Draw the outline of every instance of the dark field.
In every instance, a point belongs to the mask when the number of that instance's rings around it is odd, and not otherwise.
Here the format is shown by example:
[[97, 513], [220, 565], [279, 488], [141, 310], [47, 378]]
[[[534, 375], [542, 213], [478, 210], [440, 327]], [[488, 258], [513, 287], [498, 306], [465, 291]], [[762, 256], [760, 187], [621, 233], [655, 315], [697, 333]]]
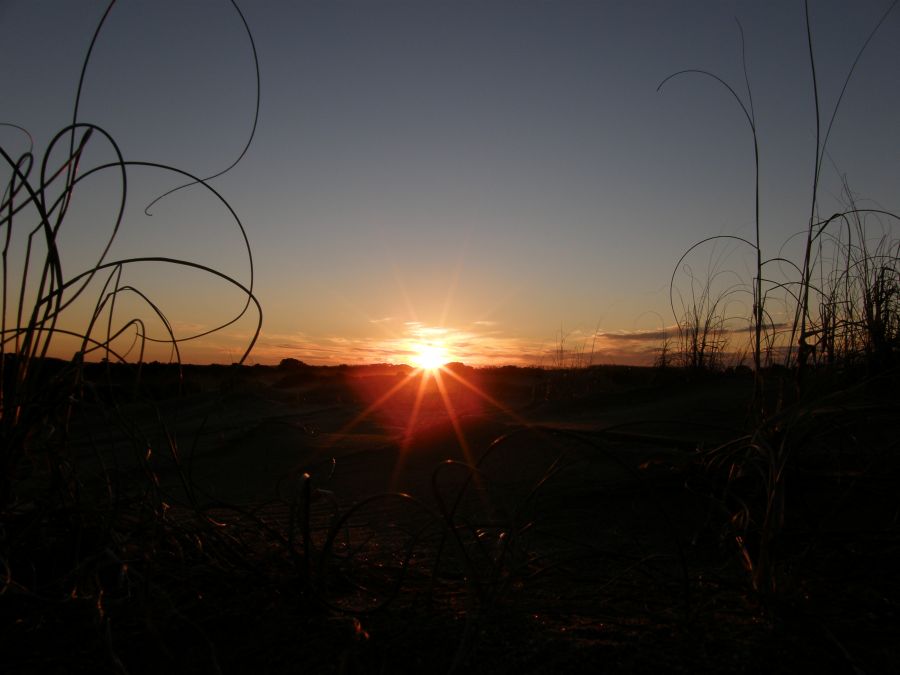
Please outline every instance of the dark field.
[[68, 422], [50, 420], [39, 452], [67, 454], [64, 471], [44, 471], [37, 451], [17, 470], [17, 499], [3, 517], [2, 672], [545, 673], [568, 672], [898, 672], [900, 542], [896, 382], [882, 377], [857, 386], [810, 386], [811, 394], [783, 393], [778, 373], [767, 375], [764, 406], [782, 406], [763, 422], [752, 412], [753, 377], [745, 372], [687, 376], [683, 371], [609, 367], [562, 371], [508, 368], [477, 370], [452, 364], [436, 383], [404, 367], [327, 368], [185, 367], [180, 384], [176, 368], [146, 365], [140, 375], [126, 367], [88, 369], [88, 385]]

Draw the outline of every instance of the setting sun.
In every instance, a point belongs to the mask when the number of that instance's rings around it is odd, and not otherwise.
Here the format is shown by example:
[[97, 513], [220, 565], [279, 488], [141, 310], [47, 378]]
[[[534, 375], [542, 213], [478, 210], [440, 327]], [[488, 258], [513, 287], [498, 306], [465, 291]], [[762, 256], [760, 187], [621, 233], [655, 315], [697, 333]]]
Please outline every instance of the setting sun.
[[420, 343], [412, 345], [415, 354], [411, 357], [412, 365], [423, 370], [435, 370], [441, 367], [449, 360], [447, 351], [445, 347], [441, 345], [430, 343]]

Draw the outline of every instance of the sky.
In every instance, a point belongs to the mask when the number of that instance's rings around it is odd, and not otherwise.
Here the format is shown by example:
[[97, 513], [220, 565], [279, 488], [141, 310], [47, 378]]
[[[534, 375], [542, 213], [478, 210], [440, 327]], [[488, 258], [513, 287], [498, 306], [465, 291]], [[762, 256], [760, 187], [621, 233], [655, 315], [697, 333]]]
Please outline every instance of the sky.
[[[699, 248], [676, 270], [679, 258], [692, 244], [717, 234], [754, 238], [754, 148], [746, 118], [727, 90], [707, 76], [683, 75], [656, 89], [667, 76], [684, 69], [705, 69], [724, 79], [747, 102], [738, 21], [742, 27], [760, 149], [760, 239], [765, 257], [798, 256], [797, 237], [809, 220], [816, 139], [814, 99], [802, 1], [779, 0], [603, 1], [261, 0], [239, 2], [258, 50], [260, 99], [256, 136], [240, 163], [222, 177], [173, 193], [144, 210], [156, 198], [185, 181], [178, 173], [130, 166], [124, 217], [107, 259], [150, 255], [185, 259], [214, 268], [252, 289], [262, 308], [262, 329], [246, 362], [269, 364], [288, 357], [321, 364], [410, 361], [419, 343], [439, 344], [451, 359], [473, 364], [648, 363], [677, 320], [670, 303], [670, 279], [681, 292], [713, 265], [725, 283], [745, 283], [752, 273], [752, 250], [722, 240]], [[253, 128], [257, 85], [250, 41], [235, 7], [225, 0], [118, 0], [103, 27], [87, 70], [77, 119], [98, 125], [114, 139], [126, 160], [166, 164], [202, 178], [217, 173], [238, 158]], [[54, 134], [71, 122], [81, 65], [106, 1], [0, 0], [0, 34], [6, 58], [0, 73], [0, 120], [29, 129], [38, 166]], [[856, 67], [829, 138], [817, 208], [826, 215], [842, 208], [840, 175], [844, 175], [861, 203], [900, 212], [900, 9], [889, 16]], [[126, 265], [122, 281], [143, 292], [118, 295], [113, 325], [140, 315], [150, 337], [165, 338], [166, 330], [144, 298], [165, 314], [177, 338], [203, 332], [238, 315], [247, 301], [238, 287], [215, 276], [163, 262]], [[890, 2], [820, 0], [810, 8], [823, 131], [858, 51]], [[121, 194], [120, 174], [107, 169], [79, 183], [58, 236], [64, 272], [71, 277], [96, 263], [110, 235]], [[205, 338], [180, 343], [182, 361], [228, 363], [241, 358], [257, 328], [253, 307], [240, 320]], [[63, 324], [83, 333], [103, 288], [99, 279], [65, 311]], [[95, 134], [79, 164], [83, 171], [113, 159], [110, 144]], [[23, 264], [27, 215], [24, 211], [12, 234], [11, 270]], [[29, 148], [21, 131], [0, 126], [1, 147], [15, 158]], [[253, 275], [240, 231], [217, 192], [243, 223], [252, 253]], [[153, 342], [146, 355], [165, 360], [172, 350]], [[57, 338], [53, 353], [69, 357], [74, 344]], [[738, 294], [733, 316], [747, 316], [746, 295]], [[12, 274], [4, 292], [17, 296], [20, 276]], [[63, 161], [60, 143], [49, 159], [54, 167]], [[134, 335], [127, 331], [117, 344], [125, 352]]]

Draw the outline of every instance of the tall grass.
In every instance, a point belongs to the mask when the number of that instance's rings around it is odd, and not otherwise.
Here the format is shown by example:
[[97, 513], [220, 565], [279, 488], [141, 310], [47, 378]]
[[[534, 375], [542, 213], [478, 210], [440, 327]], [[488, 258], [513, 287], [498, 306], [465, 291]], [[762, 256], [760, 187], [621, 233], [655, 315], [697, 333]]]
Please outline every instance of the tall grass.
[[[41, 154], [23, 126], [5, 124], [29, 143], [21, 153], [0, 146], [5, 184], [0, 203], [0, 231], [3, 235], [0, 354], [0, 596], [15, 596], [40, 613], [60, 599], [88, 601], [101, 624], [105, 619], [104, 599], [121, 598], [141, 578], [145, 595], [150, 589], [154, 556], [164, 549], [171, 551], [190, 540], [167, 515], [172, 499], [160, 484], [156, 455], [167, 455], [185, 481], [176, 440], [155, 447], [120, 410], [115, 396], [108, 402], [97, 394], [96, 368], [88, 369], [89, 361], [106, 361], [108, 374], [118, 364], [126, 364], [133, 377], [140, 378], [142, 362], [150, 344], [166, 344], [178, 369], [183, 343], [211, 335], [255, 312], [255, 328], [239, 361], [245, 361], [260, 333], [262, 310], [254, 294], [253, 258], [244, 224], [223, 196], [204, 179], [166, 164], [126, 160], [114, 138], [98, 125], [80, 119], [79, 108], [83, 84], [95, 45], [114, 6], [112, 0], [101, 17], [84, 58], [71, 122], [58, 131]], [[131, 176], [135, 168], [166, 172], [199, 189], [226, 209], [243, 242], [250, 271], [246, 282], [211, 267], [188, 259], [158, 256], [111, 257], [110, 252], [125, 222]], [[130, 269], [150, 264], [163, 276], [175, 269], [190, 269], [223, 281], [244, 298], [240, 310], [214, 327], [191, 334], [180, 334], [166, 315], [165, 301], [127, 282]], [[78, 270], [64, 263], [63, 235], [74, 227], [71, 205], [89, 180], [99, 177], [115, 181], [116, 189], [109, 198], [115, 214], [108, 238], [99, 244], [93, 262]], [[95, 425], [119, 425], [133, 456], [111, 454], [93, 439], [104, 434]], [[18, 620], [28, 629], [38, 616], [23, 610]], [[121, 667], [110, 641], [110, 658]], [[242, 21], [248, 27], [236, 3], [231, 3]], [[68, 347], [75, 356], [60, 359]], [[107, 156], [112, 160], [99, 162], [88, 159]]]
[[[802, 260], [792, 262], [780, 253], [767, 257], [760, 242], [759, 139], [746, 58], [743, 29], [739, 26], [746, 95], [742, 97], [734, 86], [710, 71], [698, 69], [680, 70], [661, 81], [658, 90], [677, 77], [700, 75], [725, 88], [739, 107], [751, 133], [754, 150], [754, 240], [728, 234], [710, 237], [691, 246], [677, 262], [670, 285], [671, 306], [680, 331], [684, 363], [696, 367], [708, 367], [707, 350], [722, 345], [722, 328], [735, 320], [733, 297], [740, 294], [750, 299], [745, 319], [750, 335], [749, 348], [757, 374], [769, 363], [778, 361], [801, 372], [822, 362], [821, 353], [825, 352], [832, 363], [875, 359], [878, 366], [891, 361], [898, 346], [889, 326], [896, 313], [894, 286], [897, 239], [890, 231], [898, 215], [881, 210], [859, 208], [845, 181], [846, 210], [820, 219], [819, 187], [827, 145], [847, 88], [865, 51], [897, 4], [893, 2], [879, 19], [860, 48], [846, 76], [823, 135], [816, 66], [808, 3], [806, 7], [806, 31], [814, 96], [816, 144], [810, 199], [810, 217], [802, 235], [804, 242]], [[755, 272], [750, 279], [739, 278], [736, 271], [727, 272], [734, 277], [725, 287], [714, 287], [711, 282], [725, 272], [710, 264], [705, 281], [685, 264], [688, 255], [699, 248], [729, 241], [748, 247], [755, 258]], [[770, 305], [774, 302], [789, 309], [791, 324], [774, 320]], [[677, 283], [678, 272], [686, 272], [690, 282], [686, 294]], [[871, 230], [881, 230], [873, 243]]]
[[[843, 177], [845, 209], [821, 219], [819, 191], [828, 142], [847, 88], [866, 50], [898, 3], [892, 1], [865, 39], [849, 69], [823, 132], [809, 2], [805, 3], [805, 27], [812, 84], [816, 141], [808, 222], [798, 235], [803, 240], [802, 259], [793, 262], [780, 253], [765, 256], [760, 240], [759, 138], [741, 31], [741, 40], [746, 92], [743, 98], [731, 84], [708, 70], [682, 70], [661, 81], [660, 88], [677, 77], [693, 74], [709, 78], [731, 94], [748, 124], [753, 139], [755, 175], [755, 240], [725, 234], [711, 237], [691, 246], [677, 263], [670, 287], [673, 312], [678, 322], [683, 362], [690, 367], [711, 369], [720, 364], [715, 357], [723, 351], [725, 328], [734, 319], [732, 299], [751, 298], [744, 311], [757, 384], [747, 434], [706, 453], [703, 460], [712, 474], [715, 497], [729, 513], [733, 541], [755, 589], [766, 596], [790, 587], [783, 576], [788, 565], [783, 544], [786, 522], [791, 521], [787, 485], [802, 467], [828, 460], [835, 448], [858, 447], [841, 433], [827, 439], [816, 432], [823, 411], [856, 399], [854, 407], [866, 406], [863, 394], [868, 378], [895, 378], [900, 339], [898, 316], [900, 309], [900, 242], [894, 230], [899, 216], [883, 210], [862, 208]], [[727, 284], [712, 284], [723, 272], [712, 263], [705, 278], [694, 274], [684, 261], [697, 249], [731, 241], [748, 248], [757, 260], [752, 278], [745, 279], [730, 271]], [[855, 416], [841, 418], [845, 429], [866, 425], [866, 414], [858, 410]], [[681, 291], [675, 275], [688, 270], [689, 294]], [[782, 370], [768, 373], [767, 366], [784, 365]], [[780, 315], [793, 317], [788, 321], [773, 318]]]
[[[336, 498], [304, 472], [294, 484], [285, 532], [258, 512], [218, 503], [216, 514], [198, 505], [183, 450], [160, 415], [163, 444], [152, 444], [115, 403], [99, 402], [87, 361], [105, 358], [109, 373], [123, 363], [139, 378], [144, 354], [156, 341], [169, 345], [177, 365], [184, 342], [205, 337], [257, 311], [257, 326], [239, 362], [244, 362], [259, 334], [262, 313], [254, 295], [253, 258], [240, 218], [206, 179], [160, 164], [125, 160], [111, 135], [78, 117], [79, 88], [72, 119], [41, 153], [1, 151], [8, 176], [0, 206], [0, 228], [4, 228], [0, 400], [0, 598], [22, 600], [18, 621], [37, 634], [52, 609], [71, 602], [94, 640], [100, 639], [110, 670], [126, 671], [110, 616], [126, 602], [139, 607], [139, 618], [116, 614], [136, 632], [162, 633], [168, 622], [204, 648], [204, 668], [221, 671], [213, 640], [185, 614], [201, 605], [203, 591], [224, 568], [271, 580], [288, 570], [272, 597], [299, 597], [338, 612], [365, 617], [397, 601], [405, 584], [414, 586], [411, 603], [445, 602], [466, 619], [449, 671], [464, 670], [487, 620], [521, 582], [573, 575], [611, 606], [625, 595], [644, 612], [663, 595], [690, 611], [695, 586], [682, 536], [647, 477], [620, 455], [611, 428], [594, 436], [552, 428], [522, 428], [498, 438], [474, 464], [448, 460], [432, 473], [433, 506], [407, 494], [389, 493], [362, 498], [341, 512]], [[893, 374], [900, 345], [900, 244], [890, 231], [896, 215], [861, 207], [845, 183], [846, 209], [824, 220], [816, 217], [819, 174], [832, 121], [817, 148], [812, 211], [804, 236], [804, 259], [798, 263], [763, 254], [760, 237], [758, 137], [745, 59], [746, 97], [715, 74], [697, 69], [672, 75], [700, 74], [727, 88], [739, 106], [753, 135], [756, 172], [755, 240], [725, 235], [699, 241], [678, 261], [669, 290], [682, 365], [694, 370], [716, 370], [742, 350], [752, 354], [757, 387], [752, 422], [743, 435], [697, 454], [706, 473], [708, 498], [726, 514], [723, 525], [752, 586], [765, 599], [800, 591], [795, 574], [827, 523], [805, 524], [803, 543], [785, 544], [786, 532], [798, 526], [788, 486], [801, 472], [845, 467], [844, 444], [857, 452], [858, 394], [869, 378]], [[246, 283], [193, 260], [153, 256], [110, 259], [109, 253], [125, 218], [129, 180], [134, 168], [164, 171], [203, 191], [227, 209], [245, 244], [251, 275]], [[131, 267], [144, 265], [200, 271], [227, 283], [246, 300], [236, 314], [212, 329], [181, 336], [166, 315], [164, 302], [126, 281]], [[119, 186], [113, 230], [91, 265], [73, 272], [64, 266], [60, 235], [71, 225], [70, 206], [89, 177], [115, 175]], [[755, 262], [752, 279], [741, 278], [714, 250], [705, 271], [688, 264], [690, 253], [726, 242], [749, 248]], [[572, 371], [592, 366], [596, 333], [572, 348], [571, 337], [559, 331], [554, 366]], [[644, 525], [622, 535], [608, 476], [626, 477], [628, 522]], [[92, 425], [118, 424], [132, 458], [108, 452]], [[769, 387], [783, 385], [766, 370], [777, 358], [790, 369], [794, 396], [772, 397]], [[849, 373], [835, 388], [810, 393], [813, 375]], [[67, 362], [49, 360], [64, 339], [77, 341], [76, 355]], [[160, 477], [161, 454], [181, 484], [181, 499]], [[534, 451], [524, 451], [512, 441], [527, 433], [543, 435]], [[789, 304], [794, 325], [775, 320], [777, 300]], [[99, 143], [115, 160], [88, 166]], [[82, 80], [95, 42], [114, 3], [109, 3], [83, 63]], [[122, 314], [126, 299], [137, 299], [145, 314]], [[876, 417], [865, 410], [865, 421], [886, 424], [897, 405]], [[92, 308], [82, 326], [74, 322], [85, 299]], [[231, 526], [236, 519], [249, 524], [250, 534]], [[596, 531], [570, 533], [590, 522]], [[811, 31], [806, 24], [815, 81]], [[732, 344], [746, 333], [746, 346]], [[215, 519], [226, 512], [232, 524]]]

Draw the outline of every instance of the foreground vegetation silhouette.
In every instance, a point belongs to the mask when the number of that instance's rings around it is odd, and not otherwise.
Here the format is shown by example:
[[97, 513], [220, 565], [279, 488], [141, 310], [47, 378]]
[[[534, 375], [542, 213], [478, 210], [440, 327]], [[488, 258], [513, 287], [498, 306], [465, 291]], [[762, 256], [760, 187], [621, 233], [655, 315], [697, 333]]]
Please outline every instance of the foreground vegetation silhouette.
[[[900, 563], [897, 358], [900, 347], [898, 240], [890, 234], [894, 214], [858, 208], [848, 186], [846, 211], [818, 218], [818, 178], [837, 107], [817, 145], [810, 216], [800, 263], [764, 255], [759, 242], [721, 236], [694, 244], [677, 264], [670, 287], [676, 332], [657, 367], [475, 368], [450, 363], [432, 372], [401, 366], [319, 368], [288, 358], [277, 367], [244, 367], [262, 322], [251, 273], [246, 283], [193, 261], [156, 257], [106, 259], [124, 216], [130, 167], [166, 170], [225, 204], [247, 244], [241, 221], [206, 180], [163, 165], [125, 161], [109, 134], [79, 119], [77, 97], [72, 122], [52, 140], [37, 169], [35, 151], [2, 154], [9, 176], [0, 209], [5, 234], [0, 419], [0, 662], [5, 672], [449, 672], [685, 672], [890, 672], [900, 665], [895, 639], [900, 601], [895, 571]], [[180, 344], [210, 333], [180, 336], [167, 319], [162, 302], [126, 282], [127, 269], [137, 263], [197, 269], [226, 282], [247, 300], [217, 331], [256, 311], [256, 330], [235, 366], [180, 365]], [[103, 172], [118, 175], [122, 189], [115, 220], [93, 266], [65, 275], [58, 243], [73, 196], [88, 176]], [[714, 268], [698, 274], [689, 256], [724, 241], [736, 241], [752, 250], [757, 265], [750, 281]], [[727, 88], [747, 119], [756, 145], [756, 121], [748, 82], [746, 97], [710, 71], [675, 73], [702, 75]], [[77, 299], [97, 297], [87, 326], [75, 330], [68, 321]], [[173, 363], [144, 363], [146, 346], [161, 340], [170, 345]], [[59, 339], [77, 339], [77, 356], [68, 363], [48, 357]], [[92, 143], [105, 143], [116, 161], [83, 167]], [[147, 316], [119, 316], [125, 296], [141, 299]], [[774, 307], [788, 308], [792, 321], [777, 320]], [[744, 351], [754, 367], [728, 362]], [[814, 83], [812, 33], [806, 24]]]

